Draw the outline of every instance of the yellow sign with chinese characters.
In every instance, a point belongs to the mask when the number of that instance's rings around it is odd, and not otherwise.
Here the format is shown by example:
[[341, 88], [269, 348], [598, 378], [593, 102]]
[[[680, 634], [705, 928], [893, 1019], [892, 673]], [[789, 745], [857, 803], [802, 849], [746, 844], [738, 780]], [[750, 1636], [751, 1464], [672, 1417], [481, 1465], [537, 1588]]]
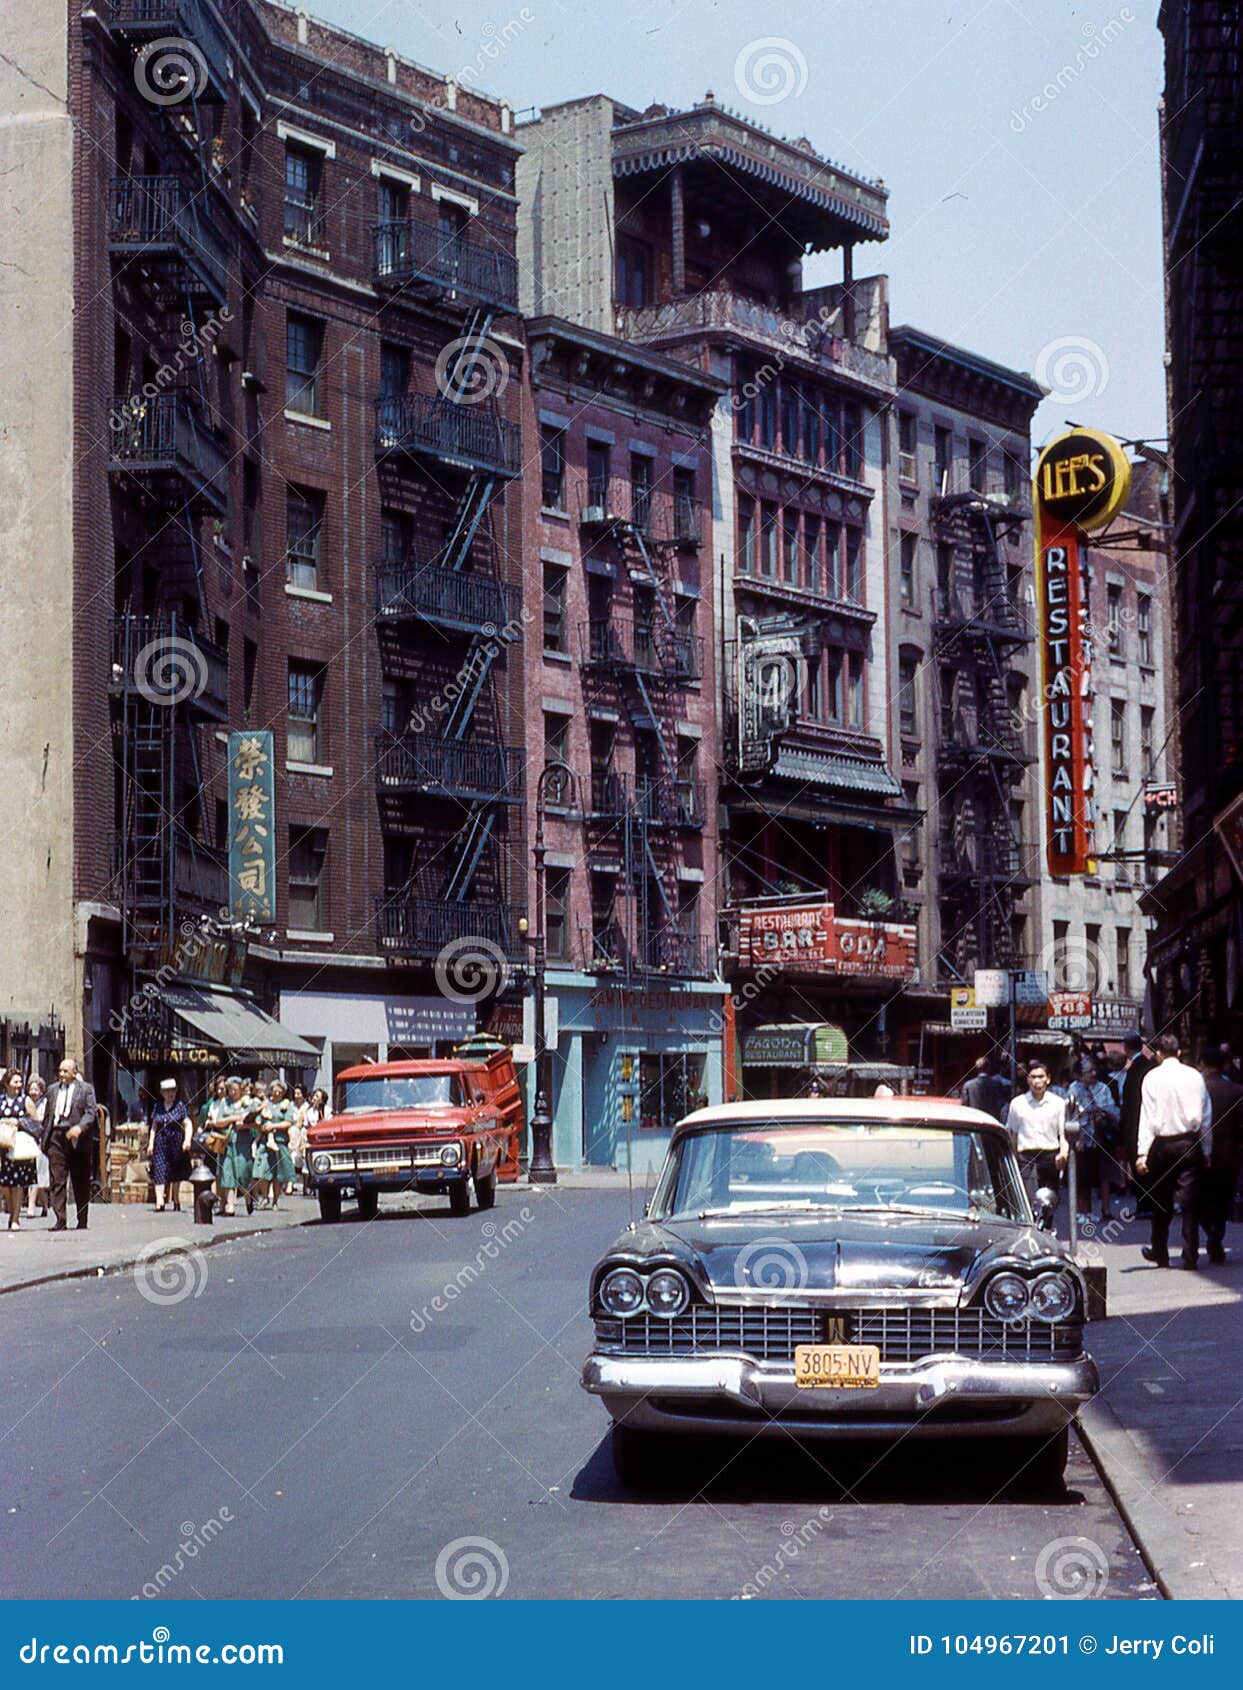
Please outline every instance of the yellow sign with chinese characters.
[[231, 732], [228, 743], [229, 769], [229, 868], [231, 913], [235, 919], [263, 923], [275, 920], [275, 852], [273, 736], [270, 731]]

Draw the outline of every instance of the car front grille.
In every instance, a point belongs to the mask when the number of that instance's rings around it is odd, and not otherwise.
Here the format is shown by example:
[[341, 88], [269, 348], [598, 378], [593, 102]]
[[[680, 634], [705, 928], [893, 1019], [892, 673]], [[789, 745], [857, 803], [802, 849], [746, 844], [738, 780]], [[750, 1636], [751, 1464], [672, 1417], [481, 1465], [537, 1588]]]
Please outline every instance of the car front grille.
[[833, 1342], [877, 1345], [882, 1363], [905, 1363], [936, 1355], [955, 1355], [984, 1360], [1072, 1360], [1082, 1354], [1082, 1326], [1077, 1322], [1054, 1324], [1031, 1321], [1006, 1324], [977, 1309], [886, 1308], [830, 1311], [788, 1307], [748, 1309], [694, 1306], [681, 1316], [665, 1320], [646, 1313], [626, 1320], [598, 1319], [595, 1327], [600, 1350], [619, 1354], [653, 1356], [731, 1353], [769, 1361], [792, 1361], [796, 1345]]
[[440, 1146], [418, 1147], [405, 1145], [379, 1149], [347, 1149], [328, 1151], [332, 1171], [351, 1171], [356, 1168], [363, 1170], [379, 1167], [426, 1167], [441, 1164]]

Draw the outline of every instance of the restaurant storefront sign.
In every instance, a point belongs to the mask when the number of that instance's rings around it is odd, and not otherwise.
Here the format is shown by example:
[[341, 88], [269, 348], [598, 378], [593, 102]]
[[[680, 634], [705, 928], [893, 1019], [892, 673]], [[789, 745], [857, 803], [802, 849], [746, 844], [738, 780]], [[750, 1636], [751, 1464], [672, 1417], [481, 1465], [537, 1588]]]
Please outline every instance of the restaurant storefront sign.
[[914, 978], [917, 964], [915, 925], [838, 917], [831, 902], [819, 900], [803, 904], [742, 909], [739, 925], [740, 965], [829, 975], [903, 980]]

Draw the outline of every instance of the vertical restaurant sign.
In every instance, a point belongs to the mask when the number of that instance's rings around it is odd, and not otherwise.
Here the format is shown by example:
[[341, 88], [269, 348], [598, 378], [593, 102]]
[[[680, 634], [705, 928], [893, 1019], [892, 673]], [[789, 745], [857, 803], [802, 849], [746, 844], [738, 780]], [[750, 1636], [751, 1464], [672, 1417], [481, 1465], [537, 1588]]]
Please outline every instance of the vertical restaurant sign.
[[231, 914], [236, 919], [271, 923], [275, 918], [275, 838], [274, 815], [273, 738], [271, 731], [231, 732], [228, 739], [229, 873]]
[[1091, 668], [1092, 646], [1082, 533], [1106, 525], [1124, 505], [1130, 490], [1130, 465], [1118, 442], [1095, 430], [1075, 429], [1053, 441], [1039, 456], [1034, 485], [1037, 534], [1036, 572], [1045, 719], [1045, 783], [1049, 873], [1058, 876], [1088, 873], [1094, 867], [1096, 810]]

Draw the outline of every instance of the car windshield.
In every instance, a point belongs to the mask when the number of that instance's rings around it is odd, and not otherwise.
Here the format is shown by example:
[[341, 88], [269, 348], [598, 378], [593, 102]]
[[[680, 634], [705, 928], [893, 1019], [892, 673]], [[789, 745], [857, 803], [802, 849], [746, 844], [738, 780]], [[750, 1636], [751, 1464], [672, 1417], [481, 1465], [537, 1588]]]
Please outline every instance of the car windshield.
[[379, 1076], [343, 1081], [339, 1088], [338, 1113], [346, 1114], [451, 1107], [457, 1103], [453, 1089], [454, 1075], [444, 1073], [400, 1076]]
[[907, 1212], [1005, 1218], [1026, 1222], [1030, 1217], [1013, 1151], [1002, 1135], [977, 1129], [868, 1121], [790, 1122], [759, 1121], [733, 1123], [684, 1136], [673, 1148], [650, 1211], [655, 1220], [690, 1214], [803, 1213], [831, 1210]]

